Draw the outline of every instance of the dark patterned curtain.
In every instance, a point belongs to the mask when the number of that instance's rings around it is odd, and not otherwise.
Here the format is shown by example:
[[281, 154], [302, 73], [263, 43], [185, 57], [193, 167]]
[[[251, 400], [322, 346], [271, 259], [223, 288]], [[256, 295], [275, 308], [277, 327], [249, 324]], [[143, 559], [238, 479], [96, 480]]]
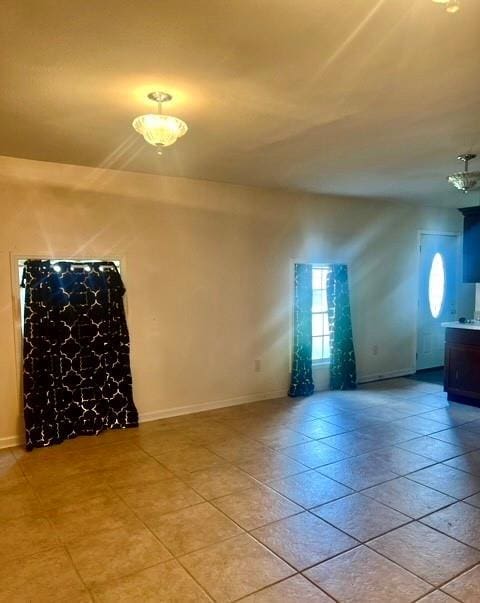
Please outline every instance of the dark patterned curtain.
[[27, 449], [46, 446], [81, 435], [95, 435], [106, 429], [115, 429], [138, 426], [138, 415], [133, 401], [129, 355], [129, 338], [123, 304], [124, 287], [114, 262], [95, 262], [81, 263], [28, 260], [25, 264], [22, 283], [25, 291], [24, 346], [24, 412]]
[[307, 396], [313, 393], [314, 387], [312, 372], [312, 266], [308, 264], [295, 264], [294, 332], [293, 357], [291, 383], [288, 395], [292, 397]]
[[348, 271], [346, 265], [332, 265], [327, 277], [327, 295], [330, 335], [330, 389], [337, 390], [354, 389], [356, 385], [356, 367], [352, 331], [348, 281]]

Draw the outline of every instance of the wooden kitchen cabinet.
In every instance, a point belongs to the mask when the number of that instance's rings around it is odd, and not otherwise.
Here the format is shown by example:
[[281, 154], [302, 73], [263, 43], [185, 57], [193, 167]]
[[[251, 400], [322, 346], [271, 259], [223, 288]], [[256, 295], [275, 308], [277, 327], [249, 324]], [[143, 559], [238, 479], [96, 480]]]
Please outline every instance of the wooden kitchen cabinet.
[[480, 328], [467, 328], [446, 328], [444, 383], [444, 389], [448, 395], [448, 400], [480, 405]]
[[472, 206], [474, 207], [462, 208], [459, 210], [464, 216], [463, 256], [463, 282], [476, 283], [480, 282], [480, 206]]

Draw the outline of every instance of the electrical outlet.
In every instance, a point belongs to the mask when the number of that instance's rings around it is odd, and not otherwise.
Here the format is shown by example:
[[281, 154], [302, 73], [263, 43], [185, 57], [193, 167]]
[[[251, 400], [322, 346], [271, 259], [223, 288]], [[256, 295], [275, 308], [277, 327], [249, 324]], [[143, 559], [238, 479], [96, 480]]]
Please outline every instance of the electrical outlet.
[[261, 370], [261, 360], [259, 359], [255, 359], [254, 364], [254, 371], [256, 372], [260, 372]]
[[378, 349], [378, 344], [374, 344], [372, 347], [372, 354], [375, 356], [379, 355], [378, 354], [379, 348]]

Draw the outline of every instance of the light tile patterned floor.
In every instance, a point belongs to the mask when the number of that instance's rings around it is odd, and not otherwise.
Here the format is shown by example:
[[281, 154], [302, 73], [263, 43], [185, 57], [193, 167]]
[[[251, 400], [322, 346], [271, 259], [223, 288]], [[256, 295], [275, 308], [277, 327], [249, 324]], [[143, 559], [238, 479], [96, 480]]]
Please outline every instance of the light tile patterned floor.
[[138, 429], [79, 438], [51, 448], [26, 453], [20, 448], [0, 451], [0, 602], [165, 602], [238, 601], [265, 603], [332, 602], [349, 603], [480, 602], [480, 409], [447, 402], [439, 386], [403, 378], [366, 385], [353, 392], [324, 392], [305, 399], [282, 399], [259, 402], [144, 424]]

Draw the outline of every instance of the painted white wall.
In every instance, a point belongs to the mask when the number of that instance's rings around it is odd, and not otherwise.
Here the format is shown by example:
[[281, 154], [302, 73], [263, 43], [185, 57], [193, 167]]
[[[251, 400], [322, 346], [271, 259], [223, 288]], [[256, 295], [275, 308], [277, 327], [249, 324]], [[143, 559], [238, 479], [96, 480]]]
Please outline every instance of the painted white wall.
[[[113, 171], [0, 157], [0, 410], [0, 445], [14, 442], [22, 433], [19, 366], [14, 337], [19, 328], [11, 260], [15, 254], [25, 257], [121, 257], [128, 295], [128, 316], [135, 401], [143, 419], [201, 409], [212, 403], [224, 404], [283, 395], [288, 389], [291, 297], [291, 259], [301, 259], [314, 262], [344, 262], [350, 265], [351, 300], [358, 373], [361, 380], [414, 371], [418, 230], [461, 231], [461, 215], [454, 210], [420, 207], [404, 204], [313, 195], [135, 173]], [[326, 385], [326, 371], [316, 371], [318, 387]], [[261, 359], [261, 372], [255, 372], [254, 359]], [[373, 345], [378, 346], [378, 355], [373, 354]]]

